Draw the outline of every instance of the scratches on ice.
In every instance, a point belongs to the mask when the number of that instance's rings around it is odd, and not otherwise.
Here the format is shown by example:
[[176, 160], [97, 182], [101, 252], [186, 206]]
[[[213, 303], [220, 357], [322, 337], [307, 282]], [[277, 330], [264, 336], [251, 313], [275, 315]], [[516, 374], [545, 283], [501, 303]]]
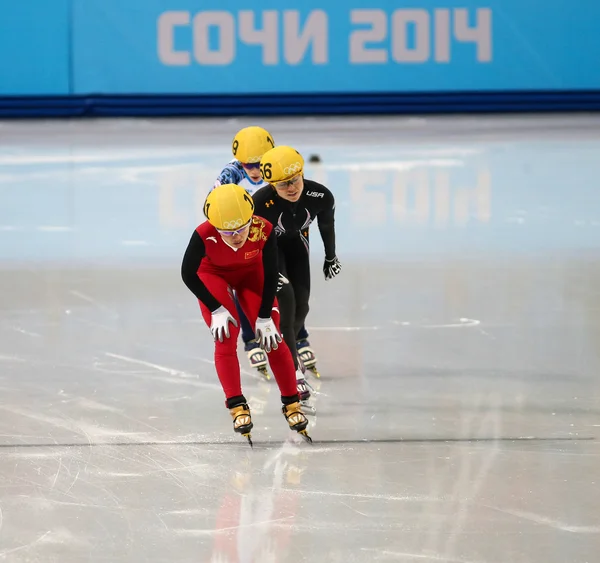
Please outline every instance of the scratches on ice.
[[18, 357], [16, 356], [6, 355], [0, 354], [0, 361], [13, 362], [23, 363], [27, 361], [26, 360]]
[[107, 313], [111, 318], [115, 319], [119, 319], [119, 315], [117, 311], [108, 307], [92, 297], [84, 293], [77, 290], [69, 290], [70, 294], [82, 300], [87, 302], [101, 310]]
[[461, 563], [481, 563], [481, 562], [446, 556], [446, 555], [435, 553], [420, 553], [400, 552], [387, 550], [383, 550], [375, 548], [362, 548], [362, 551], [372, 552], [375, 560], [389, 559], [402, 560], [422, 560], [428, 562]]
[[179, 515], [192, 516], [205, 515], [210, 512], [208, 508], [193, 508], [189, 509], [185, 509], [171, 510], [164, 513], [164, 515]]
[[284, 517], [275, 519], [254, 522], [237, 526], [232, 526], [220, 528], [198, 529], [184, 529], [186, 528], [172, 529], [171, 531], [176, 534], [182, 536], [199, 536], [212, 535], [229, 532], [233, 530], [237, 530], [245, 528], [258, 527], [264, 525], [270, 525], [274, 523], [278, 523], [293, 519], [294, 519], [294, 515]]
[[513, 509], [507, 509], [494, 506], [484, 505], [489, 508], [505, 514], [507, 514], [542, 525], [543, 525], [562, 531], [580, 534], [596, 534], [600, 533], [600, 525], [573, 525], [541, 515], [525, 511]]
[[424, 495], [417, 495], [401, 496], [378, 494], [347, 493], [324, 491], [289, 489], [289, 492], [293, 492], [304, 495], [316, 495], [336, 497], [342, 497], [377, 500], [392, 501], [415, 502], [445, 502], [447, 499], [440, 497], [435, 497]]
[[136, 438], [143, 438], [147, 434], [138, 432], [125, 432], [121, 430], [99, 426], [67, 418], [57, 418], [33, 412], [17, 407], [5, 405], [0, 405], [0, 409], [10, 413], [29, 418], [45, 425], [49, 425], [71, 431], [76, 434], [85, 436], [89, 444], [93, 443], [99, 438], [121, 438], [125, 437]]
[[84, 547], [90, 545], [89, 540], [84, 540], [80, 533], [75, 534], [63, 527], [58, 527], [51, 530], [40, 539], [38, 541], [47, 544], [54, 544], [64, 546], [64, 545]]
[[122, 414], [122, 410], [115, 407], [98, 402], [84, 397], [79, 397], [75, 400], [79, 406], [87, 410], [106, 412], [110, 412], [118, 414]]
[[10, 327], [16, 332], [18, 332], [25, 335], [38, 338], [42, 336], [38, 333], [30, 331], [27, 330], [17, 326]]
[[98, 470], [94, 472], [101, 477], [118, 478], [134, 478], [147, 477], [153, 475], [159, 475], [167, 473], [173, 477], [175, 472], [186, 472], [192, 475], [204, 475], [211, 468], [209, 464], [203, 463], [193, 463], [193, 464], [171, 467], [166, 467], [160, 466], [156, 469], [135, 472], [103, 470]]
[[4, 550], [0, 551], [0, 559], [7, 555], [16, 553], [22, 551], [26, 551], [32, 548], [37, 544], [44, 541], [45, 539], [52, 531], [49, 530], [43, 534], [36, 539], [29, 543], [17, 547]]
[[0, 558], [4, 559], [5, 556], [14, 554], [18, 552], [27, 551], [31, 550], [39, 544], [53, 544], [63, 546], [65, 545], [82, 547], [89, 546], [90, 542], [81, 538], [81, 534], [74, 534], [64, 527], [56, 527], [53, 529], [47, 531], [31, 542], [17, 547], [0, 551]]
[[[106, 356], [132, 364], [134, 364], [150, 368], [167, 374], [171, 376], [189, 379], [197, 380], [199, 376], [188, 372], [153, 363], [147, 361], [109, 352], [105, 352]], [[215, 390], [221, 391], [221, 387], [215, 384], [205, 383], [198, 381], [193, 382], [197, 386]]]

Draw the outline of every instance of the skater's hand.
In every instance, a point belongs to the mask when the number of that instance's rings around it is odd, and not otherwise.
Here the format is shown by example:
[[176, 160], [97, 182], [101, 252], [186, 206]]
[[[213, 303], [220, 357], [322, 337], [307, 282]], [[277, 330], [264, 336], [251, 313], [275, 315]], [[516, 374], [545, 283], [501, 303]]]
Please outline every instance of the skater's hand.
[[210, 329], [213, 335], [215, 341], [223, 342], [224, 337], [229, 338], [230, 336], [229, 325], [230, 321], [237, 328], [238, 323], [228, 310], [223, 306], [221, 306], [211, 314], [211, 324]]
[[255, 329], [255, 335], [261, 346], [267, 353], [278, 348], [278, 344], [282, 342], [282, 338], [277, 329], [272, 319], [257, 318]]
[[332, 260], [325, 259], [323, 267], [324, 277], [325, 275], [325, 280], [329, 280], [339, 274], [341, 270], [341, 264], [336, 255]]
[[278, 292], [282, 289], [283, 285], [289, 284], [289, 280], [284, 276], [280, 273], [279, 272], [279, 277], [276, 291]]

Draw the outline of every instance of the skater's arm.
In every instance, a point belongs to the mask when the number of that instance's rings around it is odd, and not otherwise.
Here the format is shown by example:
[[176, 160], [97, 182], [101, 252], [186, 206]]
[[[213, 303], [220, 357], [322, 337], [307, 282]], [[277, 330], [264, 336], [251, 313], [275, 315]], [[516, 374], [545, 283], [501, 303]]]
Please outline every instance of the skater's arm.
[[277, 239], [274, 229], [269, 236], [263, 248], [262, 255], [264, 274], [264, 281], [261, 305], [258, 315], [261, 318], [270, 318], [273, 304], [277, 288], [278, 278], [278, 262]]
[[324, 209], [317, 214], [318, 226], [323, 241], [326, 259], [331, 260], [336, 257], [335, 236], [335, 202], [333, 194], [328, 189], [325, 193], [324, 202]]
[[244, 177], [243, 169], [238, 161], [234, 161], [227, 164], [219, 174], [214, 184], [214, 187], [224, 184], [238, 184]]
[[202, 260], [205, 255], [205, 248], [203, 240], [198, 233], [194, 231], [184, 255], [181, 270], [182, 279], [190, 291], [212, 312], [219, 308], [221, 304], [209, 291], [198, 275], [198, 270]]

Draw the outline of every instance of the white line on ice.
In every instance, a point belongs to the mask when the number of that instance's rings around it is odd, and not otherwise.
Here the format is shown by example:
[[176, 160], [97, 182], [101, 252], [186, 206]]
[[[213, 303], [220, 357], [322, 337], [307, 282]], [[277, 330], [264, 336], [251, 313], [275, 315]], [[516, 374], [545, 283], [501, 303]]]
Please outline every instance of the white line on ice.
[[79, 299], [84, 299], [82, 300], [92, 304], [93, 305], [103, 306], [102, 305], [102, 304], [97, 301], [92, 297], [74, 289], [70, 289], [69, 292], [70, 294], [76, 296], [74, 297], [79, 297]]
[[69, 293], [83, 300], [95, 305], [99, 306], [101, 304], [100, 303], [91, 297], [77, 290], [69, 290]]
[[352, 493], [342, 493], [327, 491], [299, 490], [297, 489], [287, 489], [283, 488], [282, 491], [295, 492], [308, 495], [316, 495], [340, 497], [359, 498], [390, 501], [417, 502], [446, 502], [446, 499], [438, 497], [434, 497], [422, 495], [400, 496], [374, 494]]
[[[115, 319], [119, 318], [118, 312], [104, 305], [97, 300], [88, 295], [81, 292], [77, 290], [68, 290], [72, 295], [93, 305], [105, 311], [111, 315]], [[106, 326], [101, 328], [107, 328]]]
[[17, 552], [22, 550], [26, 550], [32, 547], [36, 544], [44, 539], [51, 531], [49, 530], [43, 534], [39, 537], [28, 544], [23, 545], [15, 548], [5, 550], [0, 552], [0, 557], [4, 557], [5, 555]]
[[405, 160], [357, 162], [350, 162], [334, 164], [322, 164], [320, 167], [327, 170], [339, 170], [360, 171], [377, 170], [375, 171], [388, 170], [395, 170], [406, 171], [421, 167], [459, 167], [464, 166], [464, 161], [456, 159], [423, 159], [419, 160]]
[[[429, 329], [430, 328], [457, 328], [472, 327], [480, 325], [481, 321], [475, 319], [461, 318], [457, 322], [444, 324], [428, 324], [424, 322], [419, 322], [401, 321], [395, 320], [391, 321], [395, 326], [400, 326]], [[336, 332], [376, 331], [381, 329], [384, 327], [378, 326], [311, 326], [307, 328], [311, 331]]]
[[[256, 371], [252, 370], [248, 370], [240, 366], [240, 374], [252, 377], [260, 381], [264, 381], [264, 378], [257, 373]], [[209, 359], [197, 356], [189, 356], [193, 359], [210, 365], [215, 366], [215, 361]]]
[[480, 325], [480, 321], [475, 319], [460, 318], [458, 323], [454, 323], [433, 325], [423, 325], [423, 328], [447, 328], [464, 327], [468, 327]]
[[201, 508], [192, 508], [194, 509], [173, 510], [162, 513], [164, 515], [206, 515], [209, 509]]
[[428, 561], [440, 561], [448, 563], [479, 563], [474, 561], [470, 561], [463, 559], [455, 558], [440, 554], [432, 553], [428, 554], [422, 553], [416, 553], [398, 552], [378, 549], [376, 548], [360, 548], [364, 551], [368, 551], [375, 552], [375, 555], [379, 555], [378, 559], [384, 558], [405, 559], [413, 560], [414, 559], [422, 559]]
[[15, 356], [11, 356], [5, 355], [0, 354], [0, 361], [8, 361], [21, 362], [25, 362], [27, 361], [23, 359]]
[[181, 158], [184, 156], [196, 157], [198, 153], [190, 151], [166, 151], [162, 149], [159, 151], [153, 151], [145, 152], [121, 150], [117, 152], [101, 152], [73, 154], [60, 154], [12, 155], [0, 156], [0, 164], [10, 165], [31, 164], [81, 163], [129, 161], [130, 160], [141, 159], [145, 161], [161, 157], [165, 158], [174, 157]]
[[37, 337], [41, 337], [41, 335], [40, 334], [29, 331], [26, 330], [19, 327], [12, 327], [13, 330], [20, 333], [30, 336]]
[[173, 529], [172, 531], [179, 535], [187, 535], [191, 536], [202, 535], [212, 535], [233, 530], [244, 528], [255, 527], [289, 520], [294, 518], [294, 515], [275, 519], [256, 522], [238, 526], [233, 526], [214, 529]]
[[317, 327], [311, 326], [308, 331], [331, 331], [329, 332], [337, 331], [344, 332], [367, 331], [374, 331], [382, 329], [378, 326], [367, 326], [363, 327], [359, 326], [327, 326]]
[[[198, 379], [197, 375], [191, 373], [161, 365], [121, 355], [108, 352], [104, 352], [106, 356], [121, 360], [127, 362], [155, 369], [173, 376], [192, 379]], [[215, 384], [213, 384], [198, 382], [198, 385], [203, 387], [220, 391], [221, 387]]]
[[[74, 432], [85, 437], [88, 443], [93, 443], [97, 440], [103, 438], [128, 438], [147, 439], [147, 434], [138, 432], [128, 432], [103, 426], [97, 426], [82, 420], [77, 420], [69, 418], [57, 418], [48, 416], [16, 407], [7, 405], [0, 405], [0, 409], [18, 415], [23, 416], [44, 424], [66, 429]], [[47, 455], [51, 458], [51, 453]]]
[[454, 328], [471, 327], [480, 325], [481, 321], [475, 319], [463, 318], [458, 318], [458, 322], [443, 324], [428, 324], [424, 322], [417, 322], [403, 321], [393, 320], [392, 323], [396, 325], [403, 326], [409, 326], [419, 328]]
[[121, 240], [121, 245], [126, 246], [147, 246], [150, 244], [146, 241], [140, 240], [123, 240], [122, 242]]
[[501, 508], [499, 507], [487, 505], [482, 505], [491, 509], [520, 518], [551, 527], [552, 528], [567, 532], [585, 534], [593, 534], [600, 533], [600, 525], [593, 525], [579, 526], [573, 525], [533, 513], [518, 510]]
[[73, 231], [73, 227], [63, 226], [42, 225], [36, 227], [36, 230], [44, 232], [68, 232]]
[[79, 406], [87, 410], [92, 410], [110, 412], [119, 414], [123, 414], [122, 410], [112, 406], [108, 405], [89, 399], [85, 397], [78, 397], [73, 399], [75, 400]]

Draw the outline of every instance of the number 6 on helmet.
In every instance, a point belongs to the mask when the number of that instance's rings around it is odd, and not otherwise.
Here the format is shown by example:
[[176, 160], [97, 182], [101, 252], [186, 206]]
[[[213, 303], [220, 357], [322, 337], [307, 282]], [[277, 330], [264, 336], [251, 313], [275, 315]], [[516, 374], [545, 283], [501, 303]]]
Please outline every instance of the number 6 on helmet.
[[266, 152], [262, 157], [260, 167], [262, 176], [264, 180], [273, 184], [285, 181], [304, 172], [304, 160], [300, 153], [292, 147], [284, 145], [280, 145]]

